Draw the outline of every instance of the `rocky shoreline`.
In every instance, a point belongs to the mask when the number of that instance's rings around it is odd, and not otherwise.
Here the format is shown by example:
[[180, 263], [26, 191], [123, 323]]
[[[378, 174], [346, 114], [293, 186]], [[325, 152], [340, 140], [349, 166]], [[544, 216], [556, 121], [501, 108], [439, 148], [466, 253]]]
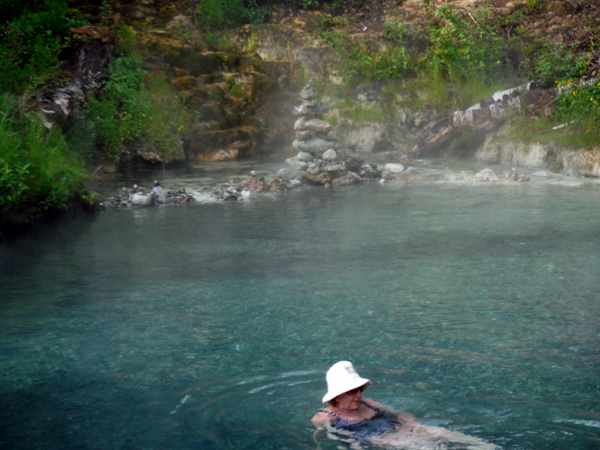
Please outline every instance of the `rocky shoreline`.
[[[226, 182], [211, 190], [210, 197], [218, 201], [242, 201], [254, 194], [280, 194], [305, 185], [334, 188], [376, 180], [382, 184], [388, 181], [419, 182], [440, 182], [521, 183], [531, 181], [531, 177], [548, 178], [552, 172], [568, 176], [600, 177], [600, 152], [578, 151], [557, 148], [552, 144], [530, 143], [507, 141], [502, 139], [507, 132], [505, 126], [490, 134], [474, 156], [482, 164], [503, 165], [507, 168], [499, 175], [489, 166], [470, 174], [447, 169], [439, 170], [427, 168], [428, 160], [414, 158], [414, 151], [403, 154], [392, 152], [364, 155], [340, 147], [340, 143], [331, 133], [331, 125], [322, 118], [330, 108], [318, 101], [314, 82], [310, 80], [299, 93], [301, 104], [293, 107], [293, 114], [298, 118], [294, 124], [295, 138], [291, 147], [298, 153], [285, 161], [289, 167], [280, 169], [267, 179], [254, 171], [239, 183]], [[130, 189], [123, 187], [120, 192], [99, 203], [100, 208], [147, 206], [155, 204], [182, 204], [191, 202], [196, 199], [183, 188], [164, 190], [157, 180], [150, 190], [135, 185]], [[365, 161], [366, 156], [383, 161], [383, 167]]]

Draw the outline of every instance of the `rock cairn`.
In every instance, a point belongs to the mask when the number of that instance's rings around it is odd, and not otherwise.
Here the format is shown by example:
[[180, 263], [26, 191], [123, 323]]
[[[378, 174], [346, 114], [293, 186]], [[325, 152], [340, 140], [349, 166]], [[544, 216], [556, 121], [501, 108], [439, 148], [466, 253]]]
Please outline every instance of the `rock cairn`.
[[329, 111], [327, 106], [317, 101], [317, 95], [314, 83], [311, 79], [300, 93], [301, 104], [293, 108], [293, 114], [299, 117], [296, 121], [294, 127], [296, 135], [292, 145], [294, 149], [298, 151], [297, 155], [285, 161], [295, 170], [303, 171], [300, 176], [301, 180], [308, 183], [326, 186], [353, 184], [361, 181], [362, 177], [377, 178], [381, 173], [375, 165], [364, 164], [364, 160], [355, 155], [347, 153], [339, 154], [335, 151], [336, 141], [330, 137], [331, 125], [323, 119], [323, 115]]

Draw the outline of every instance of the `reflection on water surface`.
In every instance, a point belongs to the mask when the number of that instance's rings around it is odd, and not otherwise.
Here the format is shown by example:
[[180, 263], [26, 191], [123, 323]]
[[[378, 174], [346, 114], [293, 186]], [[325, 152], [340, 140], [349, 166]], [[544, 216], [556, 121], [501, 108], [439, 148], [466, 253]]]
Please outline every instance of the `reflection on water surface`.
[[[543, 183], [514, 186], [409, 185], [373, 184], [333, 191], [305, 189], [281, 197], [255, 196], [249, 202], [119, 210], [60, 223], [32, 237], [5, 245], [0, 256], [1, 427], [0, 447], [19, 449], [188, 449], [254, 449], [313, 448], [310, 420], [325, 390], [324, 371], [339, 359], [352, 359], [361, 374], [375, 381], [367, 396], [413, 414], [427, 423], [459, 430], [512, 449], [596, 449], [600, 438], [599, 341], [600, 212], [596, 206], [600, 185], [592, 180], [576, 187]], [[328, 441], [323, 450], [336, 448], [337, 443]]]

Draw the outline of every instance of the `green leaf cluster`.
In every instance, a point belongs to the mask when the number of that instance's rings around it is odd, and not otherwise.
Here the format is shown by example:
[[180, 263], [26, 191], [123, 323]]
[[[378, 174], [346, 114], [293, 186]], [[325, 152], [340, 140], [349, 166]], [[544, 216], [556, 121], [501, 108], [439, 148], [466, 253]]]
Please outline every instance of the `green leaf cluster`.
[[557, 48], [553, 47], [549, 42], [541, 39], [537, 39], [534, 44], [534, 57], [535, 73], [544, 86], [549, 87], [555, 84], [557, 80], [566, 80], [582, 76], [586, 74], [590, 63], [590, 54], [579, 55], [570, 52], [565, 48], [564, 44]]
[[8, 9], [13, 12], [13, 20], [0, 25], [0, 33], [2, 37], [0, 44], [0, 88], [6, 92], [20, 93], [27, 90], [32, 92], [41, 88], [48, 84], [56, 81], [61, 69], [61, 62], [59, 58], [60, 52], [71, 44], [71, 37], [70, 28], [83, 26], [88, 24], [79, 11], [70, 9], [63, 0], [46, 0], [38, 5], [32, 1], [30, 8], [25, 7], [20, 10], [13, 8]]
[[150, 75], [143, 69], [141, 56], [133, 55], [115, 59], [110, 67], [100, 90], [88, 97], [87, 118], [95, 124], [95, 139], [107, 155], [116, 161], [123, 157], [127, 143], [137, 140], [144, 140], [152, 143], [163, 157], [182, 153], [183, 149], [179, 134], [183, 127], [184, 119], [183, 110], [177, 98], [163, 77]]
[[267, 17], [269, 17], [274, 8], [270, 6], [260, 7], [257, 5], [256, 0], [249, 0], [245, 2], [242, 0], [201, 0], [198, 9], [198, 16], [201, 23], [207, 26], [215, 28], [222, 28], [235, 26], [246, 23], [263, 23]]
[[561, 95], [557, 98], [555, 111], [553, 117], [556, 122], [563, 122], [569, 125], [570, 130], [576, 130], [577, 133], [594, 135], [596, 138], [593, 143], [597, 144], [598, 136], [600, 136], [600, 81], [596, 80], [590, 83], [581, 85], [574, 80], [569, 80], [565, 82], [558, 82], [557, 86], [563, 90]]
[[59, 129], [47, 130], [35, 115], [27, 115], [10, 95], [6, 94], [0, 97], [0, 206], [3, 212], [0, 221], [6, 218], [6, 214], [17, 214], [34, 215], [43, 211], [65, 209], [70, 200], [78, 196], [88, 176], [79, 156], [70, 150], [64, 136]]
[[375, 42], [365, 37], [357, 39], [351, 39], [346, 32], [332, 31], [321, 31], [320, 36], [336, 50], [341, 60], [343, 71], [351, 82], [373, 81], [391, 78], [397, 78], [410, 72], [414, 62], [411, 55], [403, 45], [389, 45], [383, 49], [379, 48]]
[[482, 75], [491, 81], [507, 66], [507, 55], [508, 45], [507, 40], [500, 36], [489, 21], [489, 11], [481, 6], [472, 18], [463, 14], [450, 5], [443, 5], [430, 14], [428, 29], [430, 44], [421, 63], [433, 78], [441, 77], [457, 85], [464, 85], [474, 76]]

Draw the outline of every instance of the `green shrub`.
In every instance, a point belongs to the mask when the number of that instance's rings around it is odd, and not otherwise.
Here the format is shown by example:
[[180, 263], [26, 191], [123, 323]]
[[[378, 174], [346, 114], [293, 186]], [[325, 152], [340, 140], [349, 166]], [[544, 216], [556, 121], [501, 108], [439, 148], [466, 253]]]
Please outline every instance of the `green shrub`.
[[117, 161], [123, 156], [127, 143], [137, 140], [146, 140], [151, 142], [159, 151], [163, 157], [183, 152], [181, 141], [178, 136], [184, 126], [183, 108], [175, 95], [162, 76], [148, 76], [142, 66], [142, 59], [138, 54], [127, 57], [117, 58], [111, 65], [101, 91], [96, 96], [90, 95], [88, 99], [89, 108], [87, 113], [88, 119], [94, 121], [97, 143], [110, 158]]
[[361, 106], [347, 109], [341, 109], [340, 114], [344, 117], [349, 118], [357, 122], [366, 122], [370, 121], [377, 122], [381, 122], [385, 121], [387, 117], [387, 113], [379, 107], [370, 108]]
[[580, 77], [586, 74], [590, 63], [590, 55], [587, 54], [579, 56], [566, 50], [564, 44], [558, 48], [554, 48], [550, 42], [542, 39], [538, 39], [535, 44], [535, 55], [533, 60], [535, 68], [535, 74], [545, 87], [549, 87], [555, 84], [556, 80]]
[[[588, 128], [594, 128], [598, 133], [600, 126], [600, 81], [596, 80], [593, 84], [586, 86], [577, 85], [574, 80], [570, 80], [564, 83], [558, 82], [557, 84], [559, 88], [567, 88], [557, 99], [554, 115], [555, 119], [560, 122], [567, 122], [573, 125]], [[597, 139], [600, 141], [600, 134]]]
[[115, 53], [120, 56], [125, 56], [133, 53], [136, 43], [136, 38], [135, 33], [132, 27], [127, 25], [121, 25], [114, 27], [113, 31], [115, 38]]
[[[60, 129], [47, 130], [36, 116], [24, 114], [11, 97], [5, 95], [0, 98], [0, 205], [5, 213], [36, 214], [42, 211], [64, 209], [70, 200], [78, 196], [83, 187], [83, 182], [87, 179], [87, 175], [79, 157], [70, 150]], [[6, 215], [0, 219], [5, 220]]]
[[341, 60], [343, 70], [351, 82], [366, 81], [375, 81], [390, 78], [397, 78], [410, 72], [413, 64], [411, 54], [401, 45], [390, 45], [385, 49], [381, 50], [374, 41], [367, 38], [361, 38], [356, 40], [350, 39], [346, 32], [320, 32], [320, 36], [336, 50]]
[[430, 45], [422, 62], [423, 66], [433, 78], [440, 76], [459, 86], [467, 84], [474, 75], [482, 75], [490, 82], [503, 77], [507, 68], [507, 41], [496, 32], [489, 21], [489, 15], [486, 8], [478, 8], [474, 22], [451, 6], [443, 5], [431, 13], [429, 23]]
[[255, 0], [248, 0], [245, 7], [243, 0], [200, 0], [198, 11], [199, 21], [204, 25], [216, 28], [221, 28], [235, 26], [244, 23], [263, 23], [266, 18], [272, 13], [274, 7], [258, 7]]
[[244, 94], [244, 90], [242, 86], [234, 84], [230, 88], [230, 94], [236, 96], [241, 96]]
[[25, 9], [12, 21], [0, 26], [0, 32], [3, 38], [0, 44], [0, 88], [4, 91], [19, 93], [25, 90], [34, 91], [48, 84], [56, 82], [61, 69], [60, 52], [71, 43], [71, 34], [69, 29], [79, 27], [88, 24], [79, 11], [69, 9], [66, 3], [61, 0], [47, 0], [34, 10]]

